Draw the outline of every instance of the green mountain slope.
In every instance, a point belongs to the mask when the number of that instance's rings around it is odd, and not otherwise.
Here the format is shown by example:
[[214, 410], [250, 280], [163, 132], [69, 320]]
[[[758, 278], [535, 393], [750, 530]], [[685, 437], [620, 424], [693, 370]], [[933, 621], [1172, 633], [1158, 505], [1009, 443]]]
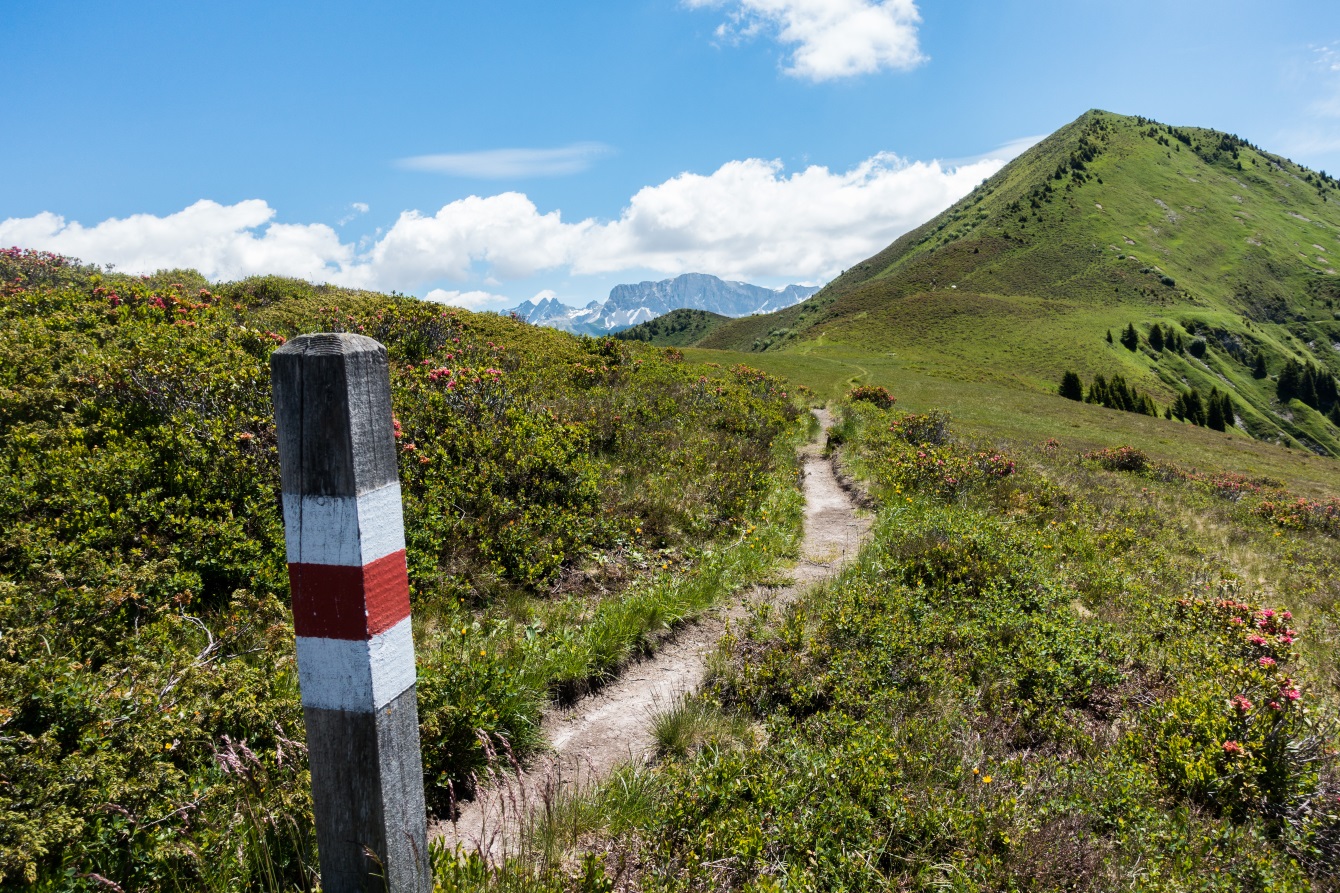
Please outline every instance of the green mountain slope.
[[633, 327], [614, 333], [613, 337], [622, 340], [646, 342], [658, 346], [687, 346], [697, 343], [725, 324], [731, 321], [730, 317], [708, 311], [685, 308], [680, 308]]
[[[785, 311], [724, 324], [697, 343], [703, 347], [755, 351], [793, 350], [835, 344], [895, 355], [906, 367], [936, 378], [988, 382], [1031, 391], [1055, 391], [1063, 372], [1074, 369], [1088, 386], [1095, 375], [1119, 375], [1163, 410], [1193, 388], [1207, 396], [1213, 388], [1230, 396], [1237, 429], [1254, 437], [1340, 456], [1340, 430], [1315, 407], [1277, 397], [1277, 379], [1289, 361], [1312, 365], [1327, 381], [1340, 367], [1340, 322], [1335, 303], [1340, 294], [1340, 189], [1337, 182], [1219, 131], [1165, 126], [1145, 119], [1092, 110], [1019, 157], [950, 209], [837, 278], [812, 299]], [[1182, 341], [1181, 351], [1151, 348], [1148, 336], [1155, 325]], [[1130, 324], [1141, 338], [1131, 351], [1115, 338]], [[1253, 377], [1258, 354], [1269, 375]]]

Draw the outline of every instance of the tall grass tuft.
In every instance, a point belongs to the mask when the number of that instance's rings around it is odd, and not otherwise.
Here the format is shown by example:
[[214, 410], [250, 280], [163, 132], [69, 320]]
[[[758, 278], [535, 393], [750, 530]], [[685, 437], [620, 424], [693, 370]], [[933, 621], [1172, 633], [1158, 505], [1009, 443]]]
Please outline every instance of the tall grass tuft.
[[726, 748], [751, 745], [754, 740], [753, 728], [747, 718], [726, 713], [719, 705], [701, 696], [682, 695], [653, 716], [653, 736], [658, 754], [664, 757], [683, 759], [705, 748]]

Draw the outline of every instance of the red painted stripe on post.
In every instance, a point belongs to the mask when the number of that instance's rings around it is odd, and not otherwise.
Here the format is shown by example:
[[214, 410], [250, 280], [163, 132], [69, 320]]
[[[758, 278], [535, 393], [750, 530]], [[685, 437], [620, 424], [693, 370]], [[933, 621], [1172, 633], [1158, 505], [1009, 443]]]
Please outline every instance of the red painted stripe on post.
[[387, 630], [411, 614], [405, 552], [400, 550], [361, 567], [290, 563], [289, 574], [293, 608], [295, 634], [302, 637], [366, 640]]

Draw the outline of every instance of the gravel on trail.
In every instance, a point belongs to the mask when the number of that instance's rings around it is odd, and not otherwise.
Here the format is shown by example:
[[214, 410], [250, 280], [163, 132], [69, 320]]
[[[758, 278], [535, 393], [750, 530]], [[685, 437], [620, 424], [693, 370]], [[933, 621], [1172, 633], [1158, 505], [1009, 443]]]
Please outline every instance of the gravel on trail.
[[804, 511], [804, 532], [799, 559], [789, 574], [791, 581], [783, 587], [757, 587], [679, 630], [650, 657], [627, 666], [618, 678], [569, 707], [553, 707], [544, 714], [542, 727], [551, 750], [528, 768], [506, 767], [481, 784], [477, 798], [461, 805], [457, 822], [438, 820], [429, 828], [429, 838], [495, 859], [514, 850], [529, 813], [545, 807], [564, 787], [599, 782], [624, 763], [645, 763], [655, 754], [651, 728], [653, 715], [702, 685], [709, 657], [730, 623], [738, 623], [764, 602], [783, 608], [809, 587], [833, 575], [860, 550], [871, 523], [870, 514], [860, 511], [836, 473], [833, 462], [822, 454], [822, 437], [832, 420], [827, 410], [814, 410], [822, 426], [819, 438], [802, 448]]

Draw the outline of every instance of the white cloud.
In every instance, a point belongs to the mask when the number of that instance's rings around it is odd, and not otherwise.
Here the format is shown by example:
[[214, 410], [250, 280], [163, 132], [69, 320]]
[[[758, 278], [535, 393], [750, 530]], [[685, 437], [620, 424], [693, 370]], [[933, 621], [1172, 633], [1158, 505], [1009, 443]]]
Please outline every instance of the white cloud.
[[715, 30], [719, 39], [738, 40], [771, 31], [781, 43], [794, 47], [785, 73], [813, 81], [826, 81], [890, 69], [903, 70], [912, 69], [927, 59], [920, 50], [917, 26], [922, 21], [915, 0], [684, 0], [690, 8], [729, 6], [730, 21]]
[[825, 280], [853, 262], [884, 248], [890, 241], [951, 204], [1003, 165], [994, 159], [947, 170], [936, 163], [908, 163], [891, 154], [880, 154], [843, 173], [815, 165], [787, 176], [780, 162], [751, 159], [727, 163], [711, 175], [683, 174], [662, 184], [640, 190], [618, 220], [603, 226], [583, 243], [584, 252], [573, 260], [574, 273], [610, 272], [636, 265], [671, 274], [698, 269], [729, 277], [781, 276], [809, 280]]
[[467, 153], [421, 155], [402, 159], [397, 164], [404, 169], [483, 179], [505, 179], [559, 176], [579, 173], [587, 169], [601, 156], [609, 153], [612, 149], [600, 143], [588, 142], [548, 149], [506, 148]]
[[112, 218], [88, 228], [47, 211], [30, 218], [12, 218], [0, 221], [0, 244], [41, 248], [103, 264], [111, 263], [128, 272], [145, 272], [176, 267], [193, 267], [212, 280], [232, 279], [274, 271], [315, 280], [328, 279], [354, 261], [354, 247], [342, 243], [333, 228], [323, 224], [274, 224], [275, 211], [263, 200], [254, 199], [227, 206], [203, 199], [181, 211], [161, 217], [142, 213], [122, 219]]
[[343, 226], [351, 222], [359, 216], [368, 213], [370, 207], [367, 203], [361, 202], [353, 202], [349, 207], [351, 211], [337, 221], [337, 225]]
[[487, 197], [472, 196], [443, 206], [436, 214], [428, 217], [417, 211], [404, 211], [394, 225], [380, 238], [359, 264], [349, 270], [343, 278], [372, 287], [380, 287], [389, 278], [421, 284], [443, 279], [467, 280], [476, 264], [488, 265], [492, 274], [503, 279], [517, 279], [566, 264], [580, 252], [580, 243], [596, 225], [593, 221], [564, 224], [558, 211], [541, 214], [531, 200], [521, 193], [509, 192]]
[[464, 292], [460, 291], [437, 289], [433, 289], [423, 296], [425, 300], [460, 307], [471, 310], [497, 310], [515, 302], [505, 296], [477, 290]]
[[943, 162], [948, 166], [955, 167], [974, 164], [984, 161], [992, 161], [1007, 162], [1022, 154], [1026, 151], [1046, 138], [1048, 134], [1041, 134], [1016, 138], [988, 152], [965, 158]]
[[1330, 44], [1312, 47], [1316, 57], [1316, 64], [1325, 70], [1334, 73], [1340, 73], [1340, 41]]
[[0, 245], [47, 249], [136, 273], [174, 267], [194, 267], [215, 281], [271, 272], [359, 287], [417, 293], [432, 287], [429, 298], [475, 308], [507, 300], [489, 289], [551, 271], [579, 275], [651, 270], [670, 275], [697, 270], [727, 277], [818, 282], [885, 247], [893, 239], [947, 207], [1005, 164], [1000, 157], [947, 167], [938, 162], [910, 162], [883, 152], [844, 172], [817, 165], [788, 173], [781, 162], [753, 159], [729, 162], [710, 174], [685, 173], [637, 192], [616, 219], [564, 221], [559, 211], [541, 212], [525, 194], [511, 192], [453, 200], [432, 215], [410, 210], [366, 242], [344, 243], [329, 225], [275, 223], [275, 211], [260, 199], [227, 206], [203, 200], [180, 212], [160, 217], [143, 214], [86, 227], [49, 213], [0, 221]]

